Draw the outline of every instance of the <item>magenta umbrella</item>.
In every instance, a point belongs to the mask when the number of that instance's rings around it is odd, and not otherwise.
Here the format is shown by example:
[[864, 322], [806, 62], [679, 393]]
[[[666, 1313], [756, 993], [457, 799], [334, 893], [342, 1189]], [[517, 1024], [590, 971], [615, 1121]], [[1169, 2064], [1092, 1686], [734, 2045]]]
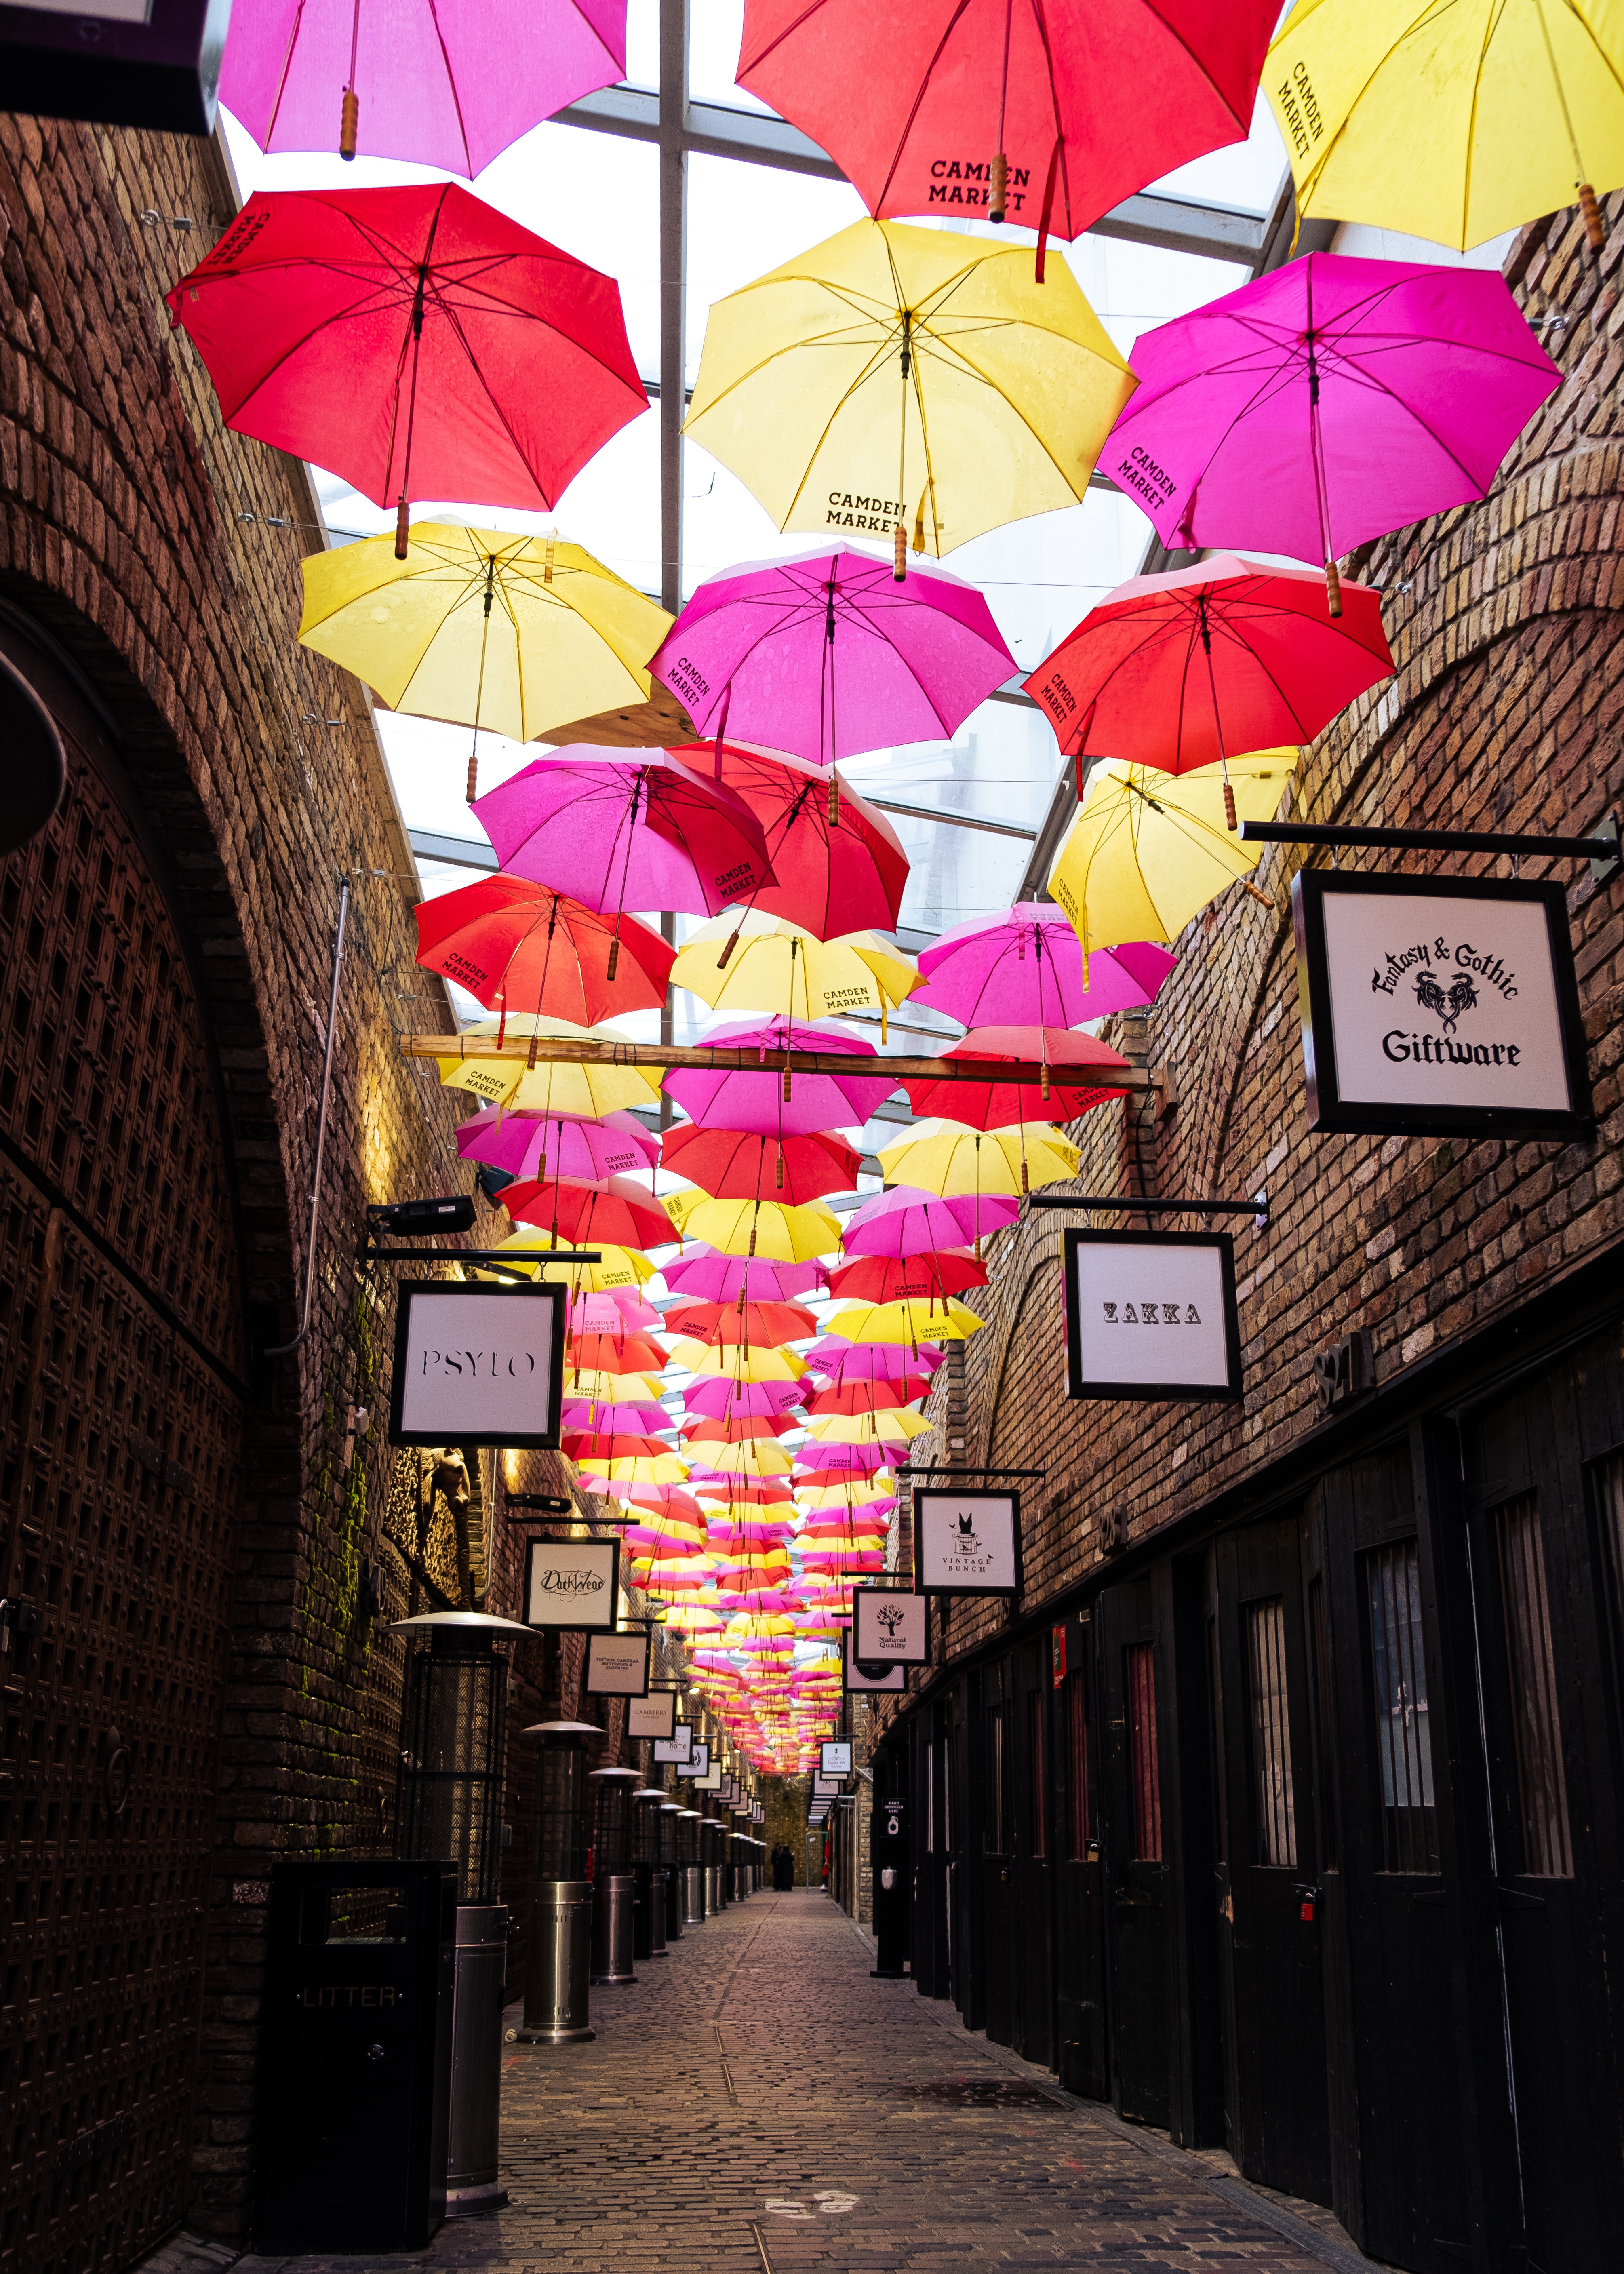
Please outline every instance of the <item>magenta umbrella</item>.
[[504, 868], [564, 892], [593, 910], [658, 909], [714, 915], [774, 878], [761, 825], [741, 798], [723, 785], [703, 779], [658, 750], [626, 758], [608, 757], [591, 745], [571, 745], [539, 759], [475, 802], [473, 809]]
[[939, 568], [912, 569], [905, 584], [895, 583], [891, 563], [838, 540], [798, 559], [744, 564], [698, 587], [651, 661], [650, 671], [679, 697], [703, 736], [734, 734], [827, 766], [860, 751], [951, 736], [966, 715], [1018, 669], [980, 591]]
[[744, 1385], [724, 1376], [703, 1376], [689, 1380], [682, 1392], [685, 1412], [718, 1419], [761, 1418], [776, 1419], [796, 1409], [801, 1403], [802, 1391], [800, 1382], [765, 1382]]
[[828, 1269], [818, 1261], [793, 1262], [728, 1255], [700, 1243], [689, 1243], [682, 1254], [662, 1266], [662, 1276], [667, 1288], [690, 1300], [735, 1302], [742, 1292], [747, 1301], [791, 1301], [828, 1285]]
[[724, 1024], [707, 1033], [703, 1041], [715, 1046], [757, 1048], [781, 1056], [786, 1049], [850, 1054], [857, 1063], [851, 1074], [793, 1075], [787, 1102], [780, 1067], [769, 1064], [758, 1071], [689, 1068], [667, 1073], [664, 1087], [697, 1125], [778, 1136], [808, 1135], [863, 1124], [898, 1085], [890, 1076], [862, 1071], [865, 1060], [883, 1065], [872, 1043], [829, 1025], [793, 1023], [780, 1014], [766, 1019]]
[[266, 152], [336, 149], [346, 159], [358, 154], [402, 159], [472, 178], [505, 147], [576, 99], [625, 78], [627, 0], [234, 0], [220, 78], [219, 96]]
[[906, 1457], [907, 1440], [850, 1443], [830, 1443], [809, 1439], [800, 1447], [795, 1455], [797, 1473], [803, 1469], [816, 1471], [836, 1468], [872, 1473]]
[[562, 1401], [562, 1425], [567, 1429], [604, 1429], [610, 1416], [614, 1430], [666, 1431], [672, 1427], [672, 1417], [662, 1405], [648, 1400], [609, 1402], [566, 1394]]
[[967, 1195], [942, 1198], [914, 1186], [895, 1186], [861, 1206], [846, 1219], [843, 1245], [848, 1255], [870, 1254], [898, 1258], [969, 1243], [1013, 1222], [1020, 1205], [1015, 1196], [997, 1194]]
[[488, 1111], [475, 1115], [457, 1127], [456, 1137], [459, 1156], [492, 1166], [520, 1178], [543, 1178], [553, 1174], [590, 1180], [652, 1169], [659, 1160], [660, 1144], [628, 1111], [615, 1111], [595, 1120], [569, 1116], [538, 1116]]
[[1314, 252], [1139, 338], [1132, 355], [1140, 383], [1099, 463], [1141, 506], [1169, 547], [1257, 548], [1326, 565], [1335, 600], [1335, 561], [1366, 541], [1487, 493], [1507, 448], [1561, 380], [1498, 272], [1381, 261]]
[[577, 1295], [572, 1303], [568, 1323], [572, 1333], [617, 1336], [648, 1329], [658, 1331], [662, 1323], [661, 1314], [634, 1289], [619, 1289]]
[[965, 924], [941, 936], [917, 959], [929, 983], [912, 998], [971, 1028], [1004, 1026], [1071, 1028], [1122, 1010], [1150, 1004], [1177, 961], [1163, 947], [1146, 943], [1128, 944], [1091, 953], [1085, 980], [1080, 943], [1069, 918], [1055, 905], [1034, 902], [1013, 907], [1005, 916]]
[[[825, 1336], [809, 1347], [805, 1355], [808, 1368], [816, 1370], [829, 1386], [839, 1386], [842, 1382], [895, 1379], [901, 1357], [901, 1347], [894, 1344], [852, 1344], [837, 1336]], [[943, 1361], [940, 1347], [921, 1344], [906, 1353], [910, 1372], [934, 1373]]]

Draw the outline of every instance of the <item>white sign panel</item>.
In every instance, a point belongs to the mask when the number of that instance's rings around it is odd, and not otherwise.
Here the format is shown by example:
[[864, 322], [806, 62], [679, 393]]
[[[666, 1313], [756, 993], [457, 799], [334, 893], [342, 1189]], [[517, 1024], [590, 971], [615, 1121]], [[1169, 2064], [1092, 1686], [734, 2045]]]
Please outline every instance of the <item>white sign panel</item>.
[[866, 1674], [853, 1660], [851, 1632], [848, 1628], [842, 1638], [845, 1688], [853, 1693], [900, 1692], [906, 1689], [906, 1668], [902, 1663], [888, 1668], [877, 1675]]
[[565, 1540], [545, 1538], [528, 1540], [524, 1593], [524, 1623], [535, 1628], [578, 1630], [613, 1630], [616, 1623], [620, 1544], [618, 1540]]
[[437, 1447], [456, 1443], [552, 1449], [560, 1444], [565, 1289], [547, 1284], [499, 1288], [410, 1281], [399, 1286], [388, 1442], [397, 1445]]
[[[658, 1742], [670, 1743], [675, 1728], [676, 1691], [666, 1690], [651, 1691], [643, 1696], [631, 1698], [628, 1708], [627, 1735], [633, 1738], [651, 1738]], [[657, 1749], [655, 1759], [672, 1758], [670, 1754], [661, 1754]]]
[[704, 1776], [710, 1769], [710, 1747], [708, 1742], [691, 1742], [688, 1760], [688, 1773], [695, 1779]]
[[658, 1762], [686, 1766], [690, 1761], [692, 1747], [692, 1726], [675, 1722], [668, 1737], [656, 1737], [654, 1747], [654, 1759]]
[[824, 1777], [840, 1778], [851, 1773], [853, 1766], [853, 1746], [849, 1737], [822, 1741], [820, 1747], [820, 1774]]
[[1231, 1237], [1224, 1233], [1147, 1233], [1073, 1230], [1064, 1236], [1064, 1275], [1069, 1389], [1071, 1397], [1142, 1399], [1230, 1399], [1243, 1393]]
[[1591, 1102], [1564, 894], [1560, 885], [1492, 879], [1430, 878], [1303, 870], [1293, 885], [1310, 1127], [1364, 1133], [1568, 1135], [1589, 1128]]
[[859, 1588], [853, 1593], [853, 1656], [860, 1666], [875, 1668], [929, 1662], [928, 1605], [926, 1598], [898, 1589]]
[[914, 1488], [915, 1589], [918, 1593], [1014, 1595], [1019, 1590], [1019, 1496], [1012, 1493], [969, 1493], [921, 1487]]
[[589, 1638], [584, 1687], [587, 1695], [622, 1696], [634, 1700], [642, 1698], [648, 1690], [649, 1644], [647, 1630], [640, 1628], [623, 1631], [594, 1634]]

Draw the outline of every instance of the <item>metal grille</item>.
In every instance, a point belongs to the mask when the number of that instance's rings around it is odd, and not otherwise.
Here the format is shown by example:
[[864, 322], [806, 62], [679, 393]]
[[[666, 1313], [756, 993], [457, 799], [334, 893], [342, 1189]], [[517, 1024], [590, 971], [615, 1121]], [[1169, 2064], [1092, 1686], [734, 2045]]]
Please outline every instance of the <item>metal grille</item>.
[[598, 1782], [594, 1856], [597, 1872], [620, 1872], [628, 1869], [631, 1862], [631, 1788], [628, 1782], [612, 1775]]
[[1373, 1551], [1365, 1556], [1370, 1623], [1371, 1666], [1376, 1743], [1381, 1784], [1381, 1839], [1383, 1871], [1434, 1875], [1440, 1868], [1423, 1634], [1417, 1546], [1413, 1539]]
[[72, 743], [68, 798], [47, 832], [5, 862], [0, 892], [0, 1593], [38, 1607], [38, 1638], [1, 1660], [0, 1848], [9, 1866], [0, 1899], [8, 1926], [0, 1966], [0, 2266], [9, 2274], [86, 2274], [126, 2264], [177, 2223], [186, 2205], [207, 1893], [242, 1451], [240, 1285], [215, 1088], [189, 968], [147, 863], [117, 803]]
[[438, 1646], [418, 1654], [412, 1666], [408, 1740], [402, 1776], [402, 1855], [413, 1859], [452, 1861], [459, 1867], [459, 1901], [479, 1905], [495, 1901], [500, 1863], [499, 1828], [508, 1667], [506, 1658], [486, 1644], [477, 1655]]
[[581, 1881], [588, 1878], [587, 1793], [587, 1761], [583, 1748], [577, 1744], [543, 1743], [538, 1773], [538, 1820], [536, 1876], [541, 1880]]
[[1133, 1816], [1134, 1859], [1158, 1862], [1163, 1860], [1154, 1643], [1129, 1645], [1124, 1653]]
[[1503, 1600], [1521, 1821], [1523, 1871], [1529, 1876], [1568, 1878], [1574, 1872], [1543, 1547], [1536, 1495], [1527, 1494], [1495, 1511]]
[[1247, 1652], [1257, 1861], [1266, 1866], [1296, 1868], [1297, 1840], [1288, 1710], [1283, 1600], [1278, 1597], [1244, 1606]]

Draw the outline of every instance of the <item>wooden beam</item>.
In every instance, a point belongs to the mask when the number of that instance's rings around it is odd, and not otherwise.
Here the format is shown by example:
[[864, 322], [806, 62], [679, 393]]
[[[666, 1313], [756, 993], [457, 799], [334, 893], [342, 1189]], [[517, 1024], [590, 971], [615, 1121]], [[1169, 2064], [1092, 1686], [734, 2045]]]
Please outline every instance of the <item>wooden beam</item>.
[[[788, 1071], [792, 1073], [871, 1077], [883, 1073], [898, 1084], [919, 1079], [1041, 1086], [1045, 1070], [1035, 1061], [995, 1061], [933, 1057], [869, 1057], [855, 1053], [628, 1043], [542, 1035], [534, 1041], [534, 1063], [619, 1065], [649, 1069], [695, 1068], [710, 1071]], [[402, 1049], [407, 1057], [530, 1064], [532, 1043], [529, 1036], [431, 1035], [401, 1036]], [[1147, 1092], [1158, 1087], [1156, 1076], [1139, 1070], [1051, 1065], [1047, 1071], [1050, 1087]]]

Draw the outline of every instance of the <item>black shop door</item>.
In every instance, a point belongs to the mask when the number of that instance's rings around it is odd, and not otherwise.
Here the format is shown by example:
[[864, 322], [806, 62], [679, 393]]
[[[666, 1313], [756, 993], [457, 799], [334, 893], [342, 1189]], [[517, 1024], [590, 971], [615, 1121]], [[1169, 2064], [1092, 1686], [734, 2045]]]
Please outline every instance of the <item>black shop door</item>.
[[983, 1670], [981, 1678], [981, 1772], [977, 1785], [980, 1816], [979, 1862], [983, 1927], [981, 1942], [985, 2000], [983, 2023], [989, 2040], [1004, 2044], [1014, 2044], [1017, 1974], [1016, 1920], [1012, 1868], [1015, 1833], [1013, 1796], [1016, 1703], [1011, 1663], [1003, 1660]]
[[1246, 2178], [1308, 2200], [1328, 2203], [1331, 2192], [1314, 1778], [1299, 1520], [1295, 1517], [1247, 1526], [1216, 1541], [1209, 1561], [1209, 1641], [1219, 1743], [1219, 1859], [1215, 1874], [1220, 1946], [1230, 1973], [1224, 1992], [1226, 2127], [1230, 2150]]
[[1164, 1744], [1159, 1706], [1160, 1647], [1156, 1638], [1151, 1582], [1146, 1579], [1106, 1591], [1097, 1608], [1103, 1712], [1103, 1813], [1112, 2102], [1120, 2116], [1165, 2128], [1170, 2114], [1169, 2009], [1169, 1870], [1165, 1856], [1161, 1764]]
[[947, 1909], [947, 1819], [944, 1728], [946, 1717], [940, 1708], [914, 1718], [913, 1733], [914, 1910], [912, 1976], [921, 1994], [939, 1999], [947, 1995], [951, 1985]]
[[1024, 2058], [1043, 2067], [1055, 2066], [1053, 1872], [1053, 1813], [1049, 1779], [1051, 1744], [1046, 1645], [1034, 1640], [1022, 1646], [1011, 1663], [1011, 1708], [1013, 1728], [1011, 1795], [1013, 1824], [1009, 1868], [1012, 1924], [1013, 2011], [1011, 2044]]
[[1055, 2064], [1062, 2085], [1074, 2092], [1102, 2101], [1110, 2097], [1106, 1984], [1104, 1868], [1100, 1840], [1100, 1769], [1094, 1743], [1099, 1720], [1095, 1706], [1094, 1621], [1088, 1613], [1067, 1621], [1060, 1630], [1064, 1663], [1053, 1701], [1056, 1919], [1055, 1954], [1058, 2046]]

